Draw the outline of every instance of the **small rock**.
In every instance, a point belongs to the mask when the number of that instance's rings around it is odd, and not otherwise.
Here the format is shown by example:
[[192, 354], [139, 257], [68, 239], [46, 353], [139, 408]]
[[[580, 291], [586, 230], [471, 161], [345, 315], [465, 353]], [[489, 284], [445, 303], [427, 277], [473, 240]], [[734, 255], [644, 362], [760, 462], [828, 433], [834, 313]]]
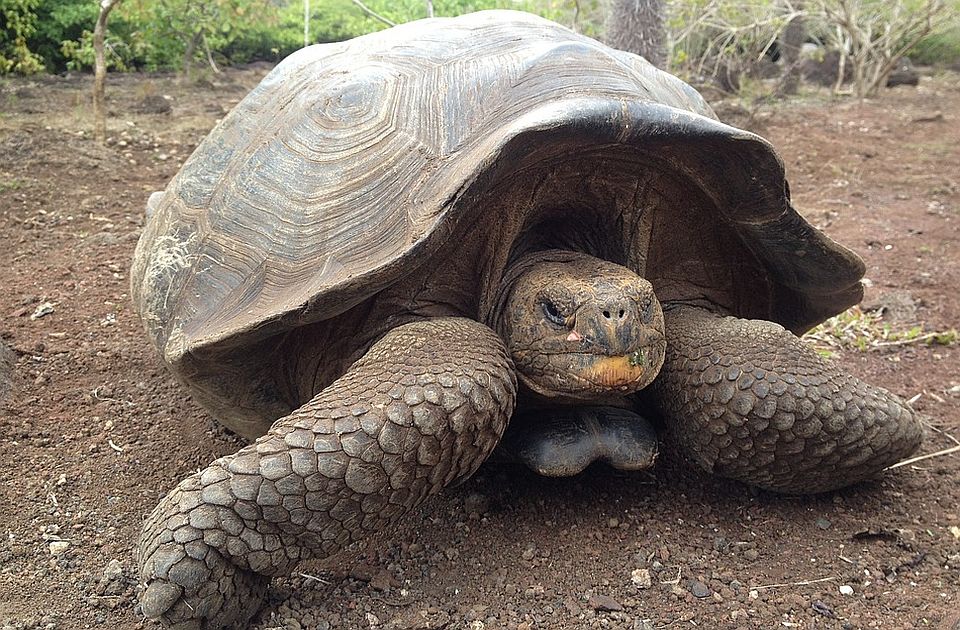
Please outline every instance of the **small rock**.
[[819, 517], [815, 523], [817, 527], [823, 530], [827, 530], [831, 527], [832, 523], [830, 520], [823, 517]]
[[748, 549], [744, 551], [743, 555], [745, 559], [751, 562], [757, 560], [759, 556], [759, 552], [755, 549]]
[[839, 587], [839, 592], [844, 595], [850, 596], [854, 594], [854, 589], [850, 586], [845, 584]]
[[121, 578], [123, 574], [123, 569], [121, 564], [117, 559], [112, 559], [107, 565], [103, 573], [104, 580], [110, 582], [115, 581]]
[[595, 610], [600, 611], [618, 612], [624, 610], [623, 606], [610, 596], [599, 594], [593, 594], [588, 599], [588, 605]]
[[907, 324], [916, 322], [918, 307], [918, 303], [909, 292], [902, 290], [890, 290], [882, 293], [872, 299], [868, 299], [861, 308], [865, 311], [879, 311], [885, 321]]
[[399, 586], [399, 584], [388, 570], [384, 569], [376, 573], [369, 582], [371, 588], [380, 591], [388, 591], [391, 586]]
[[902, 57], [897, 60], [895, 67], [888, 76], [886, 86], [893, 87], [901, 85], [916, 86], [919, 84], [920, 76], [909, 57]]
[[54, 308], [56, 304], [52, 302], [44, 302], [37, 306], [34, 311], [30, 316], [30, 319], [34, 321], [54, 312]]
[[634, 630], [655, 630], [656, 627], [653, 621], [649, 619], [635, 619], [634, 624]]
[[[169, 99], [162, 95], [147, 95], [136, 105], [135, 110], [140, 113], [153, 114], [169, 114], [173, 108]], [[125, 146], [123, 143], [121, 146]]]
[[52, 555], [56, 556], [61, 555], [66, 552], [70, 545], [69, 541], [57, 540], [49, 543], [49, 550]]
[[526, 548], [522, 553], [522, 560], [529, 560], [533, 559], [536, 553], [536, 548], [532, 545]]
[[711, 589], [701, 581], [695, 580], [691, 580], [688, 584], [689, 591], [697, 598], [704, 598], [709, 597], [712, 593]]
[[836, 614], [830, 606], [820, 600], [815, 600], [811, 606], [814, 612], [829, 618], [836, 618]]
[[615, 528], [619, 527], [620, 523], [619, 519], [613, 517], [609, 519], [607, 524], [609, 528]]
[[644, 568], [636, 569], [631, 573], [631, 581], [637, 588], [644, 589], [650, 588], [652, 584], [652, 578], [649, 570]]

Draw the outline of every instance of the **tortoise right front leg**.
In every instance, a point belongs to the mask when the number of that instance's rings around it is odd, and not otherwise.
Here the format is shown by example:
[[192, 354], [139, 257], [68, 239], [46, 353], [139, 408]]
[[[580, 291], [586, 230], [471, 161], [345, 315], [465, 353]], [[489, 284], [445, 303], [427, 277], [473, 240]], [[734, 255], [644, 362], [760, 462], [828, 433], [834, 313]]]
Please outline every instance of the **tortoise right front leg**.
[[651, 392], [671, 431], [687, 454], [708, 471], [769, 490], [792, 493], [817, 493], [842, 487], [864, 480], [915, 451], [923, 439], [919, 418], [902, 400], [883, 389], [871, 386], [842, 371], [838, 365], [822, 360], [814, 350], [778, 324], [766, 321], [723, 317], [692, 307], [665, 308], [667, 350], [664, 364]]
[[145, 590], [140, 600], [144, 614], [177, 629], [243, 627], [261, 605], [268, 577], [286, 574], [302, 559], [329, 556], [368, 533], [390, 527], [418, 503], [453, 482], [471, 475], [498, 443], [514, 407], [516, 388], [514, 369], [501, 340], [488, 327], [467, 319], [447, 318], [402, 325], [384, 336], [344, 375], [301, 408], [276, 422], [268, 433], [238, 453], [218, 459], [206, 469], [187, 478], [161, 502], [145, 524], [138, 551]]

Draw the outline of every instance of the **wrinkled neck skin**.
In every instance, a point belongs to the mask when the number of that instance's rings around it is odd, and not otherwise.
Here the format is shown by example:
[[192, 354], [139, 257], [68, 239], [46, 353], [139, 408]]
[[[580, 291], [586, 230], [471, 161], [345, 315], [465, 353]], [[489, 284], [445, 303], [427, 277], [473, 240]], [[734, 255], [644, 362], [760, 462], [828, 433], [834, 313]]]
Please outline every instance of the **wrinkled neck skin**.
[[486, 321], [503, 339], [517, 368], [520, 382], [534, 401], [564, 404], [584, 402], [614, 404], [650, 384], [658, 373], [664, 359], [665, 343], [662, 310], [650, 283], [625, 267], [578, 252], [552, 249], [525, 254], [514, 261], [503, 275], [492, 310]]

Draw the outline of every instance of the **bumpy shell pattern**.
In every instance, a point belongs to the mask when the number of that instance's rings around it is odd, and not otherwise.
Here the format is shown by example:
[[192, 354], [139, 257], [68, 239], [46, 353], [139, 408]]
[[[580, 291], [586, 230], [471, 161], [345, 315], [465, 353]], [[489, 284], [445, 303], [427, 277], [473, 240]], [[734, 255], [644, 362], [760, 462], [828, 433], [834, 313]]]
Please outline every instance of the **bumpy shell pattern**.
[[[147, 223], [136, 252], [132, 276], [133, 297], [154, 342], [174, 369], [184, 356], [227, 356], [268, 337], [338, 315], [401, 279], [421, 270], [449, 236], [474, 223], [472, 239], [506, 238], [488, 225], [510, 220], [522, 230], [523, 205], [513, 204], [499, 217], [483, 201], [516, 174], [579, 150], [583, 156], [637, 155], [637, 162], [670, 172], [674, 199], [690, 190], [690, 207], [661, 219], [620, 219], [634, 234], [623, 242], [643, 252], [621, 256], [653, 280], [662, 299], [683, 300], [692, 285], [737, 314], [775, 320], [799, 332], [860, 299], [861, 261], [813, 229], [791, 208], [781, 163], [771, 147], [758, 136], [721, 124], [695, 90], [636, 56], [618, 51], [532, 15], [492, 10], [458, 18], [421, 21], [346, 42], [308, 47], [283, 60], [206, 138], [164, 192], [151, 197]], [[592, 187], [604, 175], [591, 173]]]

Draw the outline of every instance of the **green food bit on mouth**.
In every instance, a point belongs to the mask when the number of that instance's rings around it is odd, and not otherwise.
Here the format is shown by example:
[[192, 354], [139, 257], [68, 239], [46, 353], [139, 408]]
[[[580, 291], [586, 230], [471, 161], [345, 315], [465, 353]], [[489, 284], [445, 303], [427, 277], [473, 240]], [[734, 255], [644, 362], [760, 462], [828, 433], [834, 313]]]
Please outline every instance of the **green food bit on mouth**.
[[638, 350], [630, 355], [628, 359], [630, 366], [635, 367], [640, 366], [642, 367], [646, 365], [646, 356], [644, 350]]

